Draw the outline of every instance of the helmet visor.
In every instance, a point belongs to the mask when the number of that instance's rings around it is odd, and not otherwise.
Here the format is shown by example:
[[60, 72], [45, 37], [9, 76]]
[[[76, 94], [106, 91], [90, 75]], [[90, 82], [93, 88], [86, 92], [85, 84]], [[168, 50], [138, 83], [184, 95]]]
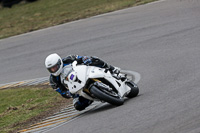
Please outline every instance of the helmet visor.
[[58, 71], [60, 67], [61, 63], [60, 59], [55, 65], [49, 68], [48, 67], [48, 71], [51, 73], [54, 73]]

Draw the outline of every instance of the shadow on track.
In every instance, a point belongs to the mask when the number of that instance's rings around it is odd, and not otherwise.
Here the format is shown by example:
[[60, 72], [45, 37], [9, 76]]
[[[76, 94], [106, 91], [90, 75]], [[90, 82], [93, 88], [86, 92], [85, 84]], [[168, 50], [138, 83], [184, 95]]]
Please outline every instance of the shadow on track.
[[88, 112], [88, 113], [92, 114], [100, 112], [106, 111], [110, 109], [116, 108], [117, 106], [112, 105], [108, 103], [103, 103], [103, 105], [98, 106]]
[[[89, 111], [88, 114], [93, 114], [105, 111], [115, 108], [121, 107], [124, 105], [119, 106], [115, 106], [108, 103], [102, 103], [102, 104]], [[142, 96], [142, 94], [137, 95], [139, 96], [129, 99], [130, 98], [125, 98], [124, 104], [126, 104], [127, 101], [128, 103], [128, 101], [136, 99], [138, 97]]]

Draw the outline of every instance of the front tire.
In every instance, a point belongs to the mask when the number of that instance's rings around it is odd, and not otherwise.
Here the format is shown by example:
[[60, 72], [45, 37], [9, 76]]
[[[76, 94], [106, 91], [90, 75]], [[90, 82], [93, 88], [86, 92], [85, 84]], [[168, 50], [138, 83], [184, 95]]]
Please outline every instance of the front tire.
[[123, 105], [124, 101], [124, 99], [123, 99], [118, 96], [118, 97], [110, 95], [104, 92], [95, 86], [93, 86], [90, 88], [90, 92], [97, 98], [106, 102], [110, 103], [110, 104], [118, 106]]
[[139, 88], [138, 87], [134, 82], [130, 81], [131, 82], [126, 82], [126, 83], [131, 89], [130, 93], [125, 97], [132, 98], [137, 96], [139, 92]]

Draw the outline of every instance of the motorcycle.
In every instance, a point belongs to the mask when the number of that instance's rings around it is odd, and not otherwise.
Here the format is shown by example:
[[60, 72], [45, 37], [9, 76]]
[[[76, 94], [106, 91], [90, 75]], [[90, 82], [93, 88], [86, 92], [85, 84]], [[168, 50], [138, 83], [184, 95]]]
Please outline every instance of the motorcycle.
[[125, 74], [121, 73], [117, 75], [112, 75], [108, 69], [96, 67], [95, 66], [77, 65], [77, 61], [74, 61], [71, 66], [69, 65], [64, 67], [60, 77], [63, 84], [69, 89], [70, 93], [74, 94], [78, 94], [83, 97], [90, 100], [95, 101], [107, 102], [113, 105], [114, 105], [118, 106], [123, 104], [124, 102], [125, 97], [132, 98], [137, 96], [139, 92], [139, 88], [138, 87], [134, 82], [127, 78], [127, 74]]

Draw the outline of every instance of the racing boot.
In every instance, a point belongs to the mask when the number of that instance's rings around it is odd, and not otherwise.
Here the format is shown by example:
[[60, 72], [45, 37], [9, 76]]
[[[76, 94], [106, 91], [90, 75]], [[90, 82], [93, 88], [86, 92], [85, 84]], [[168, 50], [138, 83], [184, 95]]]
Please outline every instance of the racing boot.
[[109, 65], [105, 62], [97, 57], [92, 56], [94, 57], [91, 58], [92, 60], [91, 66], [98, 66], [102, 68], [105, 68], [110, 71], [111, 74], [116, 74], [117, 76], [120, 72], [120, 68], [115, 67], [111, 65]]
[[73, 104], [76, 110], [81, 111], [83, 110], [87, 107], [93, 103], [94, 102], [83, 97], [78, 95], [74, 95], [73, 100]]

